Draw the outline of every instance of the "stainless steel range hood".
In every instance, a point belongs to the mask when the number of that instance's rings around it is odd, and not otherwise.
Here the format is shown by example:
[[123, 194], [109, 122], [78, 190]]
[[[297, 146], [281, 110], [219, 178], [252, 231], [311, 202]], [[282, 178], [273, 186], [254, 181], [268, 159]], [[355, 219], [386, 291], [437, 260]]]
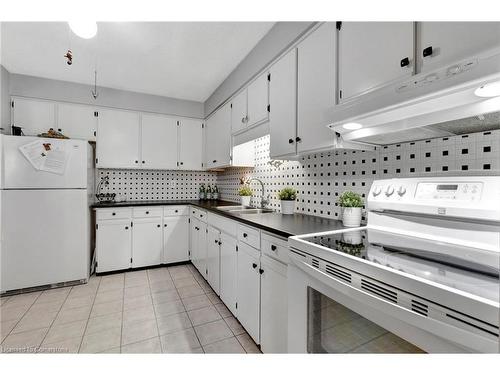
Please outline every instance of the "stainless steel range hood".
[[331, 124], [327, 126], [340, 135], [345, 141], [376, 145], [384, 145], [445, 136], [500, 129], [500, 91], [496, 97], [486, 97], [478, 96], [478, 87], [489, 87], [500, 81], [500, 51], [494, 51], [487, 55], [461, 62], [430, 73], [418, 74], [412, 77], [411, 81], [395, 84], [366, 95], [362, 99], [337, 105], [329, 114]]

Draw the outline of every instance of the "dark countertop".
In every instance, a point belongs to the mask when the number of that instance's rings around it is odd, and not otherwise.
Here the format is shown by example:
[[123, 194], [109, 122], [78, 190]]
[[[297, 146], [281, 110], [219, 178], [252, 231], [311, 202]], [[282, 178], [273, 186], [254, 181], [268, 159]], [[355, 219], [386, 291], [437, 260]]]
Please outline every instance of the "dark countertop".
[[292, 215], [283, 215], [279, 213], [245, 214], [236, 214], [218, 210], [216, 207], [221, 206], [226, 206], [239, 205], [239, 203], [219, 200], [220, 201], [207, 201], [195, 200], [177, 201], [173, 200], [163, 201], [156, 200], [154, 201], [133, 201], [109, 203], [95, 203], [90, 207], [94, 209], [101, 208], [124, 207], [164, 205], [191, 205], [238, 221], [244, 224], [247, 224], [283, 237], [288, 237], [296, 235], [334, 230], [345, 229], [341, 221], [314, 216], [296, 213]]

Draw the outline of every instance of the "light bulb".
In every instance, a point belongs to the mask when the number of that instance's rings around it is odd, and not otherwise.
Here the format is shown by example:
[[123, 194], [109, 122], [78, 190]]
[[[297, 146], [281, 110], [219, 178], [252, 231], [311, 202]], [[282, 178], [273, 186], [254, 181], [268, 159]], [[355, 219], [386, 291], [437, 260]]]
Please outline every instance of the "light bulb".
[[489, 83], [481, 86], [474, 91], [475, 95], [479, 97], [493, 97], [500, 96], [500, 81], [496, 81], [496, 82]]
[[72, 31], [78, 36], [85, 39], [89, 39], [95, 36], [97, 32], [97, 23], [94, 21], [69, 21], [68, 23]]
[[358, 123], [345, 123], [347, 124], [343, 124], [342, 127], [347, 130], [356, 130], [362, 128], [362, 125]]

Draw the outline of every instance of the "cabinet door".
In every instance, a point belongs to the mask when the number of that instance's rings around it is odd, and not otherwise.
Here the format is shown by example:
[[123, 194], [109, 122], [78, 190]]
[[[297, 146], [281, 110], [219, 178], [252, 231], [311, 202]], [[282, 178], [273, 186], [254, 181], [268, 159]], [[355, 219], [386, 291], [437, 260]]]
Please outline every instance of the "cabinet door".
[[179, 129], [178, 127], [179, 135], [179, 169], [184, 170], [199, 170], [203, 169], [203, 134], [202, 121], [193, 119], [181, 119]]
[[343, 22], [339, 34], [339, 97], [341, 101], [357, 96], [400, 79], [408, 78], [413, 74], [414, 66], [414, 22]]
[[13, 98], [14, 103], [12, 124], [16, 126], [21, 127], [25, 135], [33, 136], [47, 131], [51, 128], [57, 130], [55, 112], [55, 103], [48, 101], [19, 98]]
[[185, 261], [189, 260], [189, 218], [186, 216], [177, 216], [179, 217], [172, 216], [172, 217], [163, 217], [163, 259], [165, 263], [172, 263]]
[[91, 141], [95, 141], [95, 133], [97, 130], [97, 115], [95, 108], [89, 106], [64, 103], [59, 103], [57, 107], [57, 126], [63, 133], [65, 135], [71, 138], [78, 139], [82, 139]]
[[198, 237], [199, 226], [199, 220], [193, 217], [191, 217], [190, 234], [190, 242], [191, 256], [191, 260], [200, 273], [199, 260], [198, 242], [199, 236]]
[[231, 110], [231, 129], [232, 133], [238, 132], [246, 128], [247, 124], [247, 89], [245, 89], [234, 97], [230, 104]]
[[220, 258], [220, 298], [234, 315], [237, 316], [236, 303], [236, 297], [237, 291], [236, 287], [237, 281], [237, 240], [223, 232], [221, 235]]
[[261, 267], [263, 271], [261, 275], [261, 348], [264, 353], [287, 353], [287, 266], [268, 257], [264, 256], [261, 259]]
[[141, 129], [141, 168], [154, 169], [176, 169], [178, 153], [177, 148], [177, 122], [175, 119], [160, 115], [142, 114]]
[[247, 91], [247, 126], [251, 126], [258, 123], [268, 120], [269, 90], [268, 72], [266, 72], [259, 77], [248, 86]]
[[240, 242], [238, 244], [237, 269], [237, 303], [238, 319], [249, 334], [258, 345], [260, 342], [259, 332], [260, 326], [260, 276], [259, 272], [260, 268], [259, 253], [260, 252], [245, 244]]
[[199, 257], [200, 271], [205, 279], [207, 279], [207, 225], [200, 221], [199, 229], [198, 234], [198, 251]]
[[134, 219], [133, 224], [132, 258], [132, 266], [133, 268], [162, 264], [163, 247], [161, 217], [159, 218]]
[[269, 84], [270, 100], [271, 110], [269, 114], [270, 140], [270, 157], [274, 158], [287, 155], [295, 154], [296, 150], [296, 146], [295, 142], [297, 121], [296, 120], [297, 96], [297, 50], [293, 49], [272, 66], [270, 70], [270, 76], [271, 80]]
[[96, 252], [97, 266], [96, 271], [99, 273], [130, 268], [131, 264], [132, 250], [131, 222], [128, 220], [106, 220], [97, 222], [96, 241]]
[[[428, 72], [434, 69], [458, 62], [463, 59], [474, 57], [478, 54], [492, 48], [500, 47], [500, 22], [419, 22], [417, 25], [417, 61], [419, 65], [418, 71]], [[423, 52], [427, 47], [432, 47], [432, 54], [424, 57]]]
[[297, 136], [296, 140], [298, 153], [332, 147], [333, 142], [333, 132], [326, 127], [327, 123], [326, 113], [335, 105], [336, 70], [335, 53], [336, 48], [335, 27], [334, 23], [324, 23], [301, 43], [298, 47], [298, 112]]
[[220, 294], [219, 289], [219, 280], [220, 276], [219, 272], [220, 256], [220, 231], [212, 227], [208, 227], [207, 244], [207, 259], [206, 263], [207, 271], [207, 281], [218, 296]]
[[215, 168], [230, 165], [231, 147], [231, 111], [230, 104], [228, 103], [214, 113], [207, 121], [206, 134], [207, 168]]
[[98, 160], [97, 167], [102, 168], [131, 168], [139, 166], [139, 134], [140, 122], [138, 113], [133, 112], [105, 109], [107, 110], [99, 110], [98, 115], [97, 148], [97, 158]]

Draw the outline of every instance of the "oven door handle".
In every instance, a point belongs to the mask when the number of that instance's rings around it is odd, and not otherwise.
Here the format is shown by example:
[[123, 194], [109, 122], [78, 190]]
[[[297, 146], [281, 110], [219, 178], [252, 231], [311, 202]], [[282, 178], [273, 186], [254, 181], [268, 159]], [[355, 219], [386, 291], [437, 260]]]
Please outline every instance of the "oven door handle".
[[366, 292], [330, 276], [322, 271], [304, 262], [301, 256], [291, 251], [290, 256], [294, 265], [311, 277], [334, 289], [350, 298], [354, 299], [361, 303], [368, 305], [397, 319], [434, 334], [439, 333], [448, 340], [464, 348], [469, 351], [488, 353], [498, 353], [498, 341], [490, 340], [472, 333], [428, 317], [426, 317]]

